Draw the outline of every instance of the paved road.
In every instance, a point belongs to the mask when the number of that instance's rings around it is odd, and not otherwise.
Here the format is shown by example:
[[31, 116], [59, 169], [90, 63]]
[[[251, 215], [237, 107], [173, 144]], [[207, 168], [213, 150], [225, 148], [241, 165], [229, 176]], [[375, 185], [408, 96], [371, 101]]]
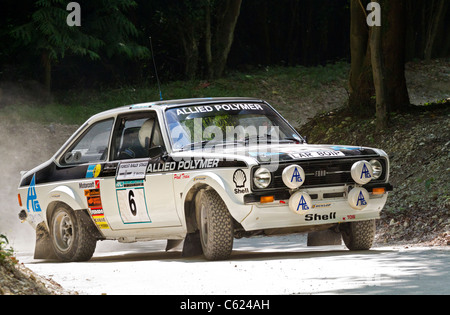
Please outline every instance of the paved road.
[[121, 244], [114, 242], [100, 242], [92, 260], [85, 263], [64, 263], [32, 260], [31, 254], [19, 253], [18, 257], [26, 266], [42, 276], [52, 278], [66, 289], [77, 291], [81, 294], [198, 294], [231, 294], [235, 295], [246, 294], [256, 295], [273, 294], [450, 294], [450, 249], [446, 247], [380, 247], [361, 252], [350, 252], [342, 246], [307, 247], [303, 236], [287, 236], [281, 237], [244, 239], [236, 241], [234, 250], [230, 261], [208, 262], [199, 257], [193, 258], [181, 258], [179, 252], [164, 252], [165, 242], [159, 241], [129, 244]]

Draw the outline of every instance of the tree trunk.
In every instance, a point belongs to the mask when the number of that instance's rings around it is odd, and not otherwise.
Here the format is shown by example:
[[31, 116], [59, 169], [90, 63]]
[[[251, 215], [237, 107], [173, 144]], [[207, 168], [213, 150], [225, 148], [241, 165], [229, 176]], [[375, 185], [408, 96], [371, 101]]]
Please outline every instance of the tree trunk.
[[190, 80], [194, 79], [197, 73], [198, 62], [199, 58], [198, 39], [195, 32], [194, 26], [191, 25], [190, 27], [186, 28], [186, 25], [184, 25], [185, 29], [180, 32], [183, 36], [181, 37], [185, 53], [185, 77]]
[[210, 0], [208, 0], [205, 7], [205, 53], [206, 63], [207, 73], [207, 77], [209, 80], [213, 78], [214, 75], [213, 64], [212, 49], [211, 51], [212, 45], [211, 20], [211, 4]]
[[410, 104], [409, 96], [406, 83], [405, 72], [406, 38], [406, 8], [404, 0], [388, 1], [390, 0], [381, 0], [382, 15], [383, 19], [381, 28], [382, 36], [382, 55], [384, 59], [384, 74], [386, 90], [386, 104], [388, 112], [399, 110], [405, 110]]
[[349, 99], [349, 106], [350, 110], [360, 116], [366, 116], [374, 114], [374, 103], [372, 97], [374, 94], [373, 79], [372, 74], [370, 54], [370, 49], [368, 45], [368, 28], [364, 11], [360, 4], [359, 0], [351, 0], [351, 8], [350, 39], [351, 67], [349, 81], [349, 88], [350, 92]]
[[48, 95], [46, 96], [50, 96], [51, 90], [51, 63], [50, 52], [46, 50], [45, 49], [42, 53], [41, 57], [41, 61], [44, 68], [44, 83], [45, 89]]
[[384, 73], [384, 69], [382, 57], [381, 40], [381, 26], [372, 26], [370, 33], [370, 44], [373, 78], [376, 94], [376, 127], [378, 131], [385, 129], [387, 125], [386, 102], [386, 87]]
[[[386, 106], [385, 111], [403, 110], [409, 106], [409, 97], [406, 84], [405, 73], [406, 15], [404, 0], [391, 1], [387, 0], [379, 0], [382, 11], [381, 27], [371, 34], [370, 43], [381, 46], [381, 56], [371, 56], [375, 50], [368, 43], [368, 28], [365, 17], [365, 12], [359, 0], [351, 0], [351, 69], [349, 81], [350, 90], [349, 101], [349, 109], [359, 117], [366, 117], [378, 111], [376, 106]], [[383, 96], [383, 105], [377, 101], [380, 91], [376, 91], [374, 84], [375, 75], [379, 81], [381, 77], [384, 82]], [[374, 67], [380, 64], [380, 58], [384, 59], [384, 68], [382, 72]], [[377, 36], [381, 37], [378, 43]], [[374, 102], [374, 93], [376, 97]]]
[[235, 27], [239, 16], [242, 0], [224, 0], [222, 6], [219, 6], [218, 10], [217, 28], [216, 30], [214, 56], [213, 61], [214, 77], [221, 77], [225, 68], [226, 64], [233, 40]]
[[430, 17], [428, 20], [428, 26], [427, 37], [424, 52], [424, 57], [427, 61], [431, 60], [433, 49], [434, 44], [438, 30], [439, 26], [441, 20], [445, 14], [445, 10], [448, 0], [433, 0], [430, 6]]

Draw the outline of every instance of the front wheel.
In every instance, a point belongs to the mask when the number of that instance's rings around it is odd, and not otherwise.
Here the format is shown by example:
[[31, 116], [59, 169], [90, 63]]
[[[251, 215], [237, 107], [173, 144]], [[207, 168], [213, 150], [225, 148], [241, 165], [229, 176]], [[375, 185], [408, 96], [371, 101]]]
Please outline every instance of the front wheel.
[[360, 221], [348, 223], [343, 224], [341, 228], [342, 237], [346, 246], [350, 250], [369, 250], [372, 246], [374, 241], [376, 229], [375, 220], [369, 220], [367, 221]]
[[54, 251], [59, 260], [72, 262], [79, 261], [87, 261], [92, 257], [96, 247], [97, 240], [89, 216], [83, 211], [75, 211], [64, 205], [59, 205], [51, 217], [50, 228], [51, 238]]
[[205, 258], [209, 260], [221, 260], [229, 258], [232, 252], [234, 235], [232, 218], [225, 204], [218, 194], [213, 190], [206, 190], [201, 193], [200, 202], [196, 205], [197, 209], [197, 220], [200, 233], [200, 240]]

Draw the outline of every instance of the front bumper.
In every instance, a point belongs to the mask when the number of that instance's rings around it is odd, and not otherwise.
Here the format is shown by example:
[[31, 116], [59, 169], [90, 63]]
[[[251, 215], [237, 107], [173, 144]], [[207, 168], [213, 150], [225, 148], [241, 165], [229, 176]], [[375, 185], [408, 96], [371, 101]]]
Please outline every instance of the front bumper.
[[[322, 224], [333, 224], [374, 219], [378, 219], [387, 199], [388, 191], [392, 191], [392, 185], [387, 184], [369, 185], [363, 186], [369, 192], [369, 198], [365, 207], [361, 210], [356, 210], [351, 207], [347, 198], [349, 192], [354, 186], [344, 186], [326, 187], [303, 189], [301, 191], [308, 194], [311, 198], [312, 206], [306, 211], [300, 214], [292, 212], [289, 206], [289, 199], [292, 194], [288, 191], [279, 191], [273, 193], [274, 198], [273, 202], [263, 203], [260, 202], [261, 194], [249, 194], [244, 197], [244, 202], [252, 207], [250, 214], [240, 223], [246, 231], [251, 231], [265, 229], [294, 227], [305, 226], [314, 226]], [[384, 193], [380, 193], [375, 188], [384, 188]], [[263, 195], [268, 196], [267, 192]]]

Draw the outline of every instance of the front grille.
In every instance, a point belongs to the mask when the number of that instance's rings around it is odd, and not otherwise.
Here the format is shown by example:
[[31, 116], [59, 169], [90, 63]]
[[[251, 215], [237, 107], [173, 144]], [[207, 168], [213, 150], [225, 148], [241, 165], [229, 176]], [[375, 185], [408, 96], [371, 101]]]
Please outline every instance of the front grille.
[[[350, 159], [337, 159], [322, 161], [292, 162], [294, 163], [281, 164], [275, 172], [272, 172], [272, 180], [269, 186], [263, 190], [274, 189], [287, 188], [282, 181], [282, 173], [285, 167], [295, 164], [301, 166], [305, 172], [305, 179], [302, 188], [324, 186], [331, 186], [349, 184], [354, 184], [350, 171], [353, 164], [358, 161], [363, 159], [359, 158], [359, 159], [352, 158]], [[375, 182], [383, 182], [386, 176], [386, 161], [382, 158], [375, 158], [380, 161], [383, 167], [383, 172], [379, 179]], [[252, 188], [256, 191], [261, 190], [255, 187]], [[258, 168], [257, 167], [253, 169], [253, 173]]]

